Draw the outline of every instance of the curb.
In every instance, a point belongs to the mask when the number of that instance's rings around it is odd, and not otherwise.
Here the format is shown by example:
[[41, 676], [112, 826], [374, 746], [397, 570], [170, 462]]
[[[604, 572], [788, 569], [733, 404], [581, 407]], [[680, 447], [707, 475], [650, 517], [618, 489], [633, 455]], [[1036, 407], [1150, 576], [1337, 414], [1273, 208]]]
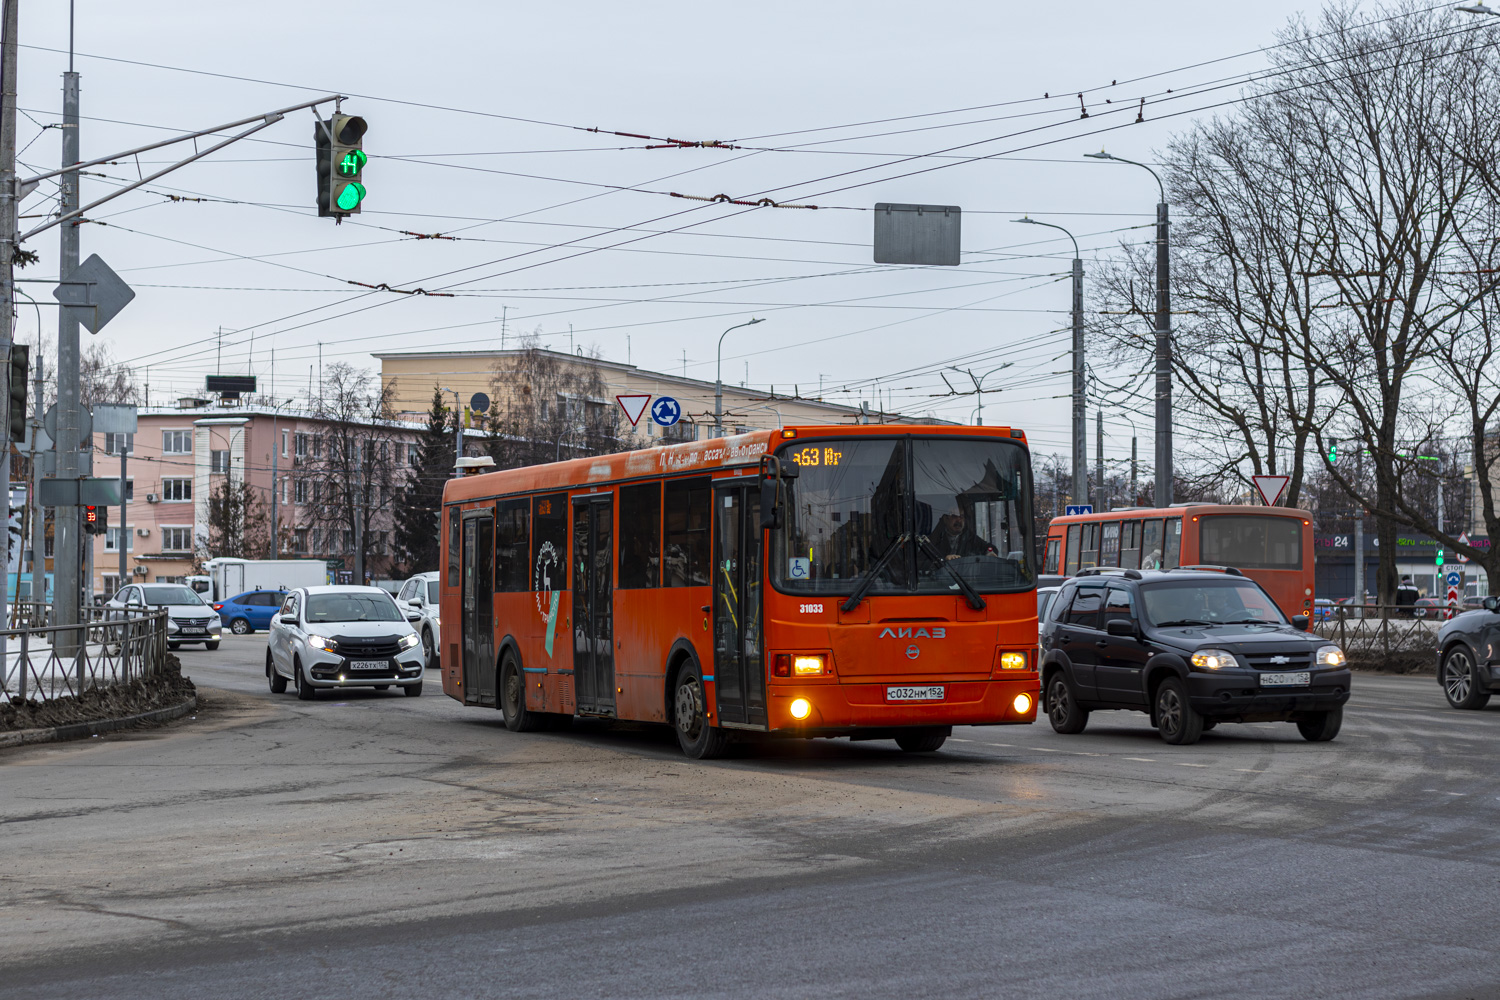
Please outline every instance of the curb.
[[79, 739], [125, 728], [141, 723], [164, 722], [179, 718], [196, 710], [198, 700], [195, 695], [177, 705], [120, 718], [70, 724], [51, 728], [32, 729], [0, 734], [0, 748]]

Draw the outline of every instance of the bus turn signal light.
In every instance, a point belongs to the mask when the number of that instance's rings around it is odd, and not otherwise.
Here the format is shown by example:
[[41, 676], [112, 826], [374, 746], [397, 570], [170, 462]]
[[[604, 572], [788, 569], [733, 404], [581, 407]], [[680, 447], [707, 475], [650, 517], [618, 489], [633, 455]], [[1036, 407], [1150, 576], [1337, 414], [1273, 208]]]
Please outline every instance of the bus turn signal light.
[[773, 664], [773, 675], [777, 677], [789, 677], [791, 668], [791, 659], [790, 654], [783, 653], [774, 655]]
[[793, 658], [792, 670], [795, 675], [800, 676], [821, 675], [824, 671], [824, 658], [820, 655], [799, 655]]
[[794, 718], [798, 720], [804, 720], [808, 718], [811, 712], [811, 706], [808, 700], [801, 698], [797, 698], [792, 701], [789, 707], [789, 711]]
[[1032, 699], [1026, 692], [1016, 695], [1013, 701], [1013, 708], [1019, 714], [1025, 714], [1029, 712], [1032, 706]]
[[1001, 668], [1007, 670], [1025, 670], [1028, 666], [1028, 658], [1026, 653], [1015, 651], [1001, 652], [1000, 660]]

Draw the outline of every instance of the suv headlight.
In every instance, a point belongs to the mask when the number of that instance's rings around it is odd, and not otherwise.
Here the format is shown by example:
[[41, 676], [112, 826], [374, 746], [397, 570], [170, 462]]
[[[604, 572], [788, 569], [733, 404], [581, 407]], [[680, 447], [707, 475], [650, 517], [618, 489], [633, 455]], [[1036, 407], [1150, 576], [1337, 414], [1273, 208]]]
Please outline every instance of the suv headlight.
[[1342, 667], [1347, 665], [1347, 657], [1342, 649], [1336, 645], [1329, 644], [1321, 647], [1317, 650], [1314, 660], [1317, 665], [1329, 667]]
[[1196, 668], [1208, 670], [1230, 669], [1237, 668], [1239, 664], [1234, 654], [1222, 649], [1209, 648], [1199, 650], [1193, 653], [1190, 658], [1191, 665]]
[[401, 637], [399, 641], [400, 648], [404, 650], [413, 648], [420, 644], [421, 640], [414, 632]]
[[329, 639], [314, 634], [310, 634], [307, 639], [308, 645], [314, 648], [320, 649], [325, 651], [332, 652], [336, 649], [336, 643]]

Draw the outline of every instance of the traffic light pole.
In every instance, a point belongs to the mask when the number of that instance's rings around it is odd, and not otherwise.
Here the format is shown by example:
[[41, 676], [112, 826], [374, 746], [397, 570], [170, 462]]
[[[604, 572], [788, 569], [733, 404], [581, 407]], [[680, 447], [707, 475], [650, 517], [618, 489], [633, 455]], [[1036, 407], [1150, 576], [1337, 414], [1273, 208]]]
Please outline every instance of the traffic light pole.
[[[60, 309], [58, 331], [56, 429], [57, 479], [76, 480], [80, 474], [79, 322], [76, 309]], [[68, 625], [79, 624], [82, 586], [82, 545], [79, 508], [71, 504], [54, 508], [55, 624]], [[79, 74], [71, 69], [63, 74], [63, 113], [62, 164], [64, 168], [79, 161]], [[71, 221], [60, 228], [59, 277], [64, 280], [71, 278], [79, 263], [79, 225]], [[71, 219], [78, 214], [80, 172], [64, 170], [60, 174], [59, 216]], [[59, 632], [59, 652], [68, 655], [80, 644], [77, 632]]]
[[[15, 306], [14, 261], [17, 244], [17, 214], [15, 181], [18, 27], [19, 0], [4, 0], [3, 40], [0, 44], [0, 60], [4, 64], [0, 76], [0, 311], [0, 367], [4, 372], [4, 383], [0, 385], [0, 427], [5, 429], [6, 439], [0, 453], [0, 484], [5, 488], [7, 521], [9, 517], [10, 449], [9, 433], [10, 377], [10, 348], [13, 341]], [[8, 586], [0, 589], [0, 626], [9, 625], [9, 603]], [[8, 529], [0, 540], [0, 565], [10, 566], [10, 539]], [[5, 639], [0, 636], [0, 664], [8, 654]], [[19, 567], [16, 583], [19, 591]], [[0, 677], [6, 668], [0, 665]]]

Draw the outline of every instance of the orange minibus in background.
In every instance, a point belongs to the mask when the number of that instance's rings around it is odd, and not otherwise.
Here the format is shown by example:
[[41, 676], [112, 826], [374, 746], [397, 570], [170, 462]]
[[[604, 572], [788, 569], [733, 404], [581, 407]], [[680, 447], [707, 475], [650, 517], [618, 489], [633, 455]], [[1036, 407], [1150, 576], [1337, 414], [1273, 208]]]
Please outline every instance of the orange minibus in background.
[[907, 751], [935, 751], [955, 726], [1034, 722], [1038, 687], [1032, 481], [1026, 436], [1011, 427], [798, 426], [449, 480], [443, 494], [441, 601], [444, 692], [466, 704], [499, 708], [512, 731], [564, 724], [576, 716], [668, 723], [688, 756], [711, 757], [724, 751], [732, 733], [892, 740]]
[[1164, 508], [1118, 508], [1108, 512], [1056, 517], [1050, 523], [1043, 561], [1043, 573], [1069, 576], [1092, 566], [1143, 569], [1173, 569], [1181, 567], [1233, 567], [1257, 582], [1287, 616], [1313, 615], [1315, 569], [1310, 512], [1296, 508], [1190, 503]]

